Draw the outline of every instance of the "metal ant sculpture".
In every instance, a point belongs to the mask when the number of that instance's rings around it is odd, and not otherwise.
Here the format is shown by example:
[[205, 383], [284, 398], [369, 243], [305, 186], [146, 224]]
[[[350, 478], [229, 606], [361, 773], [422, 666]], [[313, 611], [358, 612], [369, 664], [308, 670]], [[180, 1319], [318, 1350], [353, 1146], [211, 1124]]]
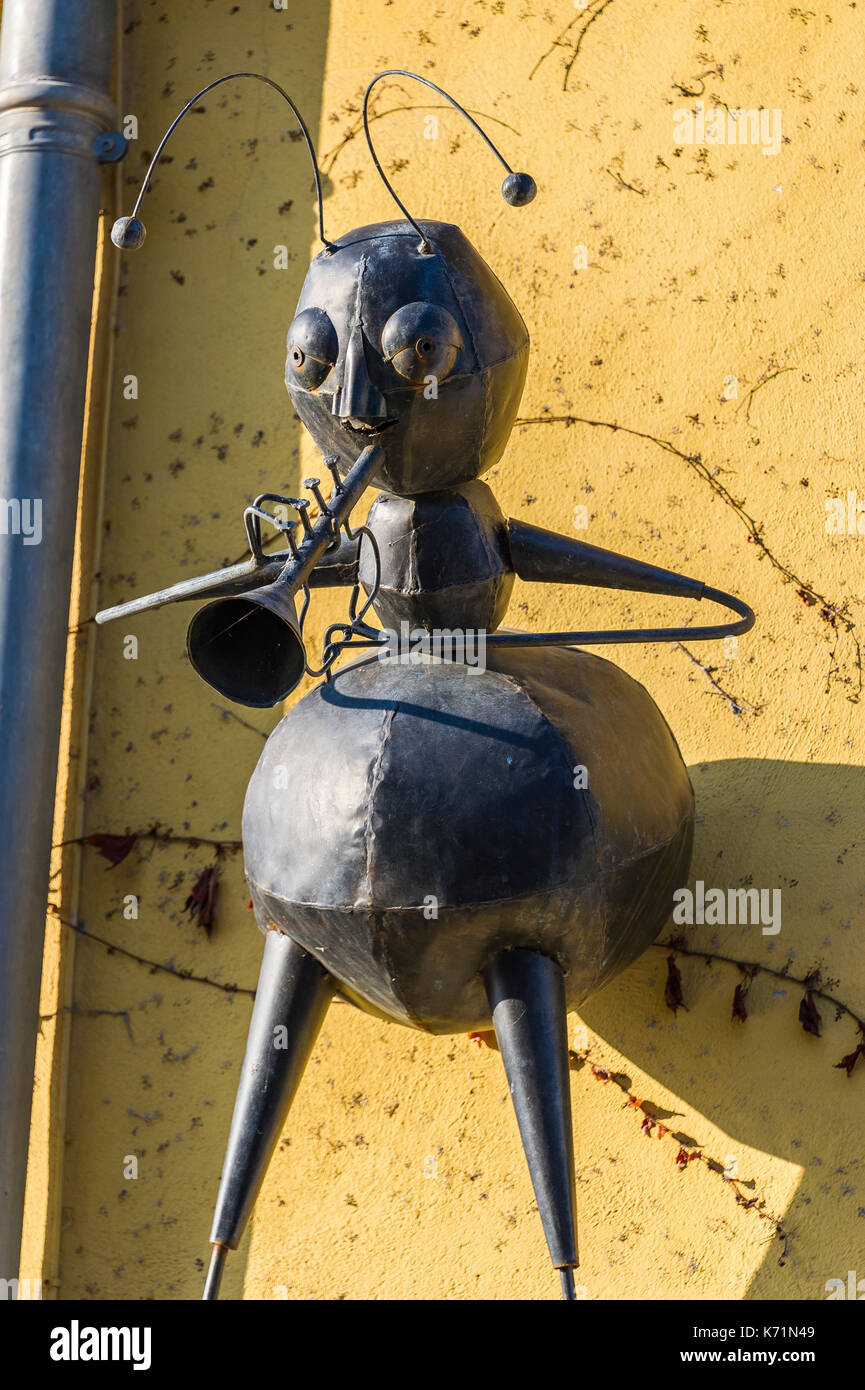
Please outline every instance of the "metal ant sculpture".
[[[335, 992], [374, 1015], [439, 1034], [493, 1027], [499, 1042], [548, 1247], [566, 1299], [573, 1299], [577, 1253], [566, 1015], [631, 962], [657, 935], [669, 913], [673, 890], [687, 877], [693, 836], [693, 791], [673, 735], [644, 688], [612, 664], [577, 648], [607, 643], [701, 640], [746, 632], [755, 620], [746, 603], [694, 580], [503, 516], [481, 475], [501, 458], [515, 420], [526, 374], [529, 332], [506, 291], [457, 226], [414, 219], [389, 187], [370, 140], [367, 104], [374, 84], [387, 75], [415, 77], [461, 112], [507, 168], [502, 194], [515, 207], [535, 197], [533, 179], [512, 171], [475, 121], [442, 88], [414, 74], [394, 69], [374, 77], [364, 96], [363, 122], [370, 155], [405, 219], [358, 228], [332, 242], [325, 239], [319, 174], [310, 134], [286, 92], [254, 73], [290, 102], [313, 159], [322, 250], [312, 261], [288, 335], [286, 385], [296, 412], [322, 451], [334, 483], [328, 499], [307, 479], [319, 515], [311, 522], [308, 501], [264, 493], [244, 513], [250, 560], [99, 613], [98, 623], [181, 600], [210, 598], [189, 624], [188, 655], [196, 671], [225, 697], [251, 706], [271, 707], [291, 693], [305, 671], [324, 678], [271, 733], [248, 787], [242, 820], [246, 872], [265, 949], [211, 1235], [213, 1254], [203, 1297], [216, 1299], [226, 1254], [238, 1245], [329, 1002]], [[541, 633], [501, 630], [515, 576], [527, 581], [600, 586], [711, 600], [735, 612], [739, 620], [713, 627]], [[301, 634], [312, 586], [351, 585], [348, 619], [327, 629], [321, 668], [309, 668]], [[111, 237], [122, 249], [140, 247], [146, 233], [137, 213], [162, 148], [184, 113], [226, 76], [197, 93], [168, 129], [150, 165], [131, 217], [117, 220]], [[483, 667], [440, 639], [480, 633], [487, 657]], [[352, 530], [350, 512], [371, 484], [380, 488], [365, 525]], [[266, 553], [260, 536], [263, 520], [285, 534], [286, 549]], [[296, 508], [302, 529], [264, 508], [266, 503]], [[333, 673], [338, 655], [365, 647], [366, 657]], [[372, 607], [384, 631], [364, 621]]]

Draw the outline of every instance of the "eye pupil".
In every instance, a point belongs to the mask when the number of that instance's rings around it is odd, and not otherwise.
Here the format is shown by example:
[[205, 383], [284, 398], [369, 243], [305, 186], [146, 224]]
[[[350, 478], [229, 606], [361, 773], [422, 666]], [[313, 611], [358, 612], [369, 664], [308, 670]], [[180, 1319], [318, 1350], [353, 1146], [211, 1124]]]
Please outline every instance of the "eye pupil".
[[338, 335], [330, 318], [323, 309], [311, 306], [298, 313], [288, 329], [286, 336], [286, 384], [290, 392], [296, 390], [315, 392], [323, 385], [337, 360], [339, 353]]
[[406, 304], [392, 313], [382, 329], [380, 339], [383, 358], [404, 381], [419, 389], [427, 385], [432, 374], [439, 383], [451, 373], [462, 345], [460, 330], [452, 315], [440, 304], [418, 301]]

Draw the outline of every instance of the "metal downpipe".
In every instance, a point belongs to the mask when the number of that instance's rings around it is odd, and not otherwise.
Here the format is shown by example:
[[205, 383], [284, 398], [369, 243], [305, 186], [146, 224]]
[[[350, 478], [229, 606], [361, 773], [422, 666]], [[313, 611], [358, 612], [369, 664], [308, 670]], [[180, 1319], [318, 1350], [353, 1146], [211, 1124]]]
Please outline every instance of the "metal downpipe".
[[13, 1279], [18, 1272], [64, 671], [97, 233], [102, 184], [100, 162], [122, 153], [110, 91], [116, 17], [116, 0], [4, 0], [0, 38], [0, 824], [4, 830], [0, 844], [0, 1277]]

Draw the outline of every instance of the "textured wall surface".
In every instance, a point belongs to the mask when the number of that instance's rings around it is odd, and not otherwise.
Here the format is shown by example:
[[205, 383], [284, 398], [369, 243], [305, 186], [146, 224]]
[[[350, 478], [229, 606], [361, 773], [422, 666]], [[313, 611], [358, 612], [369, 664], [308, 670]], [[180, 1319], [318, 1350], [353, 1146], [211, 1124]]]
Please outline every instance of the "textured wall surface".
[[[196, 87], [234, 67], [262, 69], [289, 88], [311, 125], [326, 174], [326, 224], [333, 233], [395, 214], [358, 137], [360, 94], [376, 69], [406, 65], [452, 90], [540, 189], [529, 209], [508, 209], [498, 196], [499, 167], [468, 127], [415, 83], [382, 84], [373, 127], [384, 165], [413, 213], [460, 223], [519, 304], [534, 345], [519, 426], [489, 481], [506, 513], [588, 539], [740, 593], [758, 612], [758, 627], [736, 645], [610, 648], [607, 654], [648, 687], [677, 736], [697, 793], [698, 829], [691, 884], [782, 890], [780, 931], [753, 924], [678, 926], [685, 1010], [666, 1005], [667, 950], [654, 948], [570, 1020], [583, 1286], [587, 1298], [824, 1299], [827, 1280], [865, 1272], [865, 1164], [861, 1145], [865, 1057], [848, 1077], [865, 1003], [862, 951], [865, 776], [859, 650], [865, 593], [865, 535], [827, 532], [827, 500], [865, 494], [861, 449], [863, 257], [863, 7], [832, 0], [813, 10], [777, 0], [594, 0], [587, 6], [526, 0], [304, 0], [132, 4], [124, 12], [122, 109], [140, 122], [122, 177], [127, 207], [163, 128]], [[96, 633], [83, 833], [170, 832], [170, 841], [142, 838], [117, 867], [85, 848], [77, 913], [89, 930], [160, 969], [78, 938], [74, 953], [66, 1113], [50, 1139], [62, 1155], [60, 1283], [63, 1298], [197, 1298], [260, 952], [237, 852], [175, 837], [236, 842], [245, 782], [278, 713], [232, 709], [194, 676], [183, 652], [189, 610], [178, 607]], [[277, 97], [252, 83], [221, 87], [177, 131], [145, 207], [147, 246], [123, 262], [117, 308], [98, 599], [106, 606], [243, 555], [241, 507], [262, 488], [295, 488], [317, 460], [293, 416], [282, 382], [285, 332], [316, 236], [306, 153]], [[463, 1037], [431, 1038], [332, 1005], [243, 1246], [228, 1264], [226, 1298], [553, 1298], [556, 1294], [498, 1053]], [[507, 622], [535, 630], [678, 621], [693, 609], [651, 597], [516, 584]], [[220, 867], [216, 920], [210, 937], [183, 907], [203, 869]], [[818, 990], [819, 1038], [798, 1019], [805, 978]], [[314, 644], [345, 598], [315, 596]], [[710, 141], [682, 144], [700, 102]], [[730, 1018], [735, 988], [750, 979], [742, 1021]]]

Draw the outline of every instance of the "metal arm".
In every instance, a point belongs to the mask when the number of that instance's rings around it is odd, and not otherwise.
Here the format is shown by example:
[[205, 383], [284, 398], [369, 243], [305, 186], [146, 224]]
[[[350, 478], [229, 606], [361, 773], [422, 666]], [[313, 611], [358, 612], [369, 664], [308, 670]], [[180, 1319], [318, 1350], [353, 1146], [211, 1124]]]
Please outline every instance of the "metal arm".
[[[713, 626], [641, 629], [583, 630], [537, 633], [515, 631], [495, 632], [485, 637], [486, 647], [583, 646], [665, 642], [702, 641], [743, 634], [752, 628], [756, 620], [754, 612], [743, 600], [704, 585], [700, 598], [708, 599], [740, 615], [738, 621]], [[346, 646], [364, 648], [388, 646], [391, 639], [385, 634], [380, 640], [357, 640], [333, 645], [338, 648]], [[423, 638], [411, 645], [407, 650], [422, 650], [430, 635], [425, 633]]]
[[[755, 624], [755, 614], [743, 600], [708, 586], [701, 581], [548, 530], [510, 519], [507, 524], [507, 558], [515, 575], [528, 582], [571, 584], [654, 593], [694, 600], [708, 599], [738, 615], [737, 621], [708, 626], [569, 631], [537, 633], [504, 631], [486, 635], [487, 647], [538, 647], [552, 645], [580, 646], [712, 640], [745, 633]], [[354, 647], [377, 647], [390, 640], [366, 638], [345, 643]], [[422, 649], [425, 638], [413, 645]]]

